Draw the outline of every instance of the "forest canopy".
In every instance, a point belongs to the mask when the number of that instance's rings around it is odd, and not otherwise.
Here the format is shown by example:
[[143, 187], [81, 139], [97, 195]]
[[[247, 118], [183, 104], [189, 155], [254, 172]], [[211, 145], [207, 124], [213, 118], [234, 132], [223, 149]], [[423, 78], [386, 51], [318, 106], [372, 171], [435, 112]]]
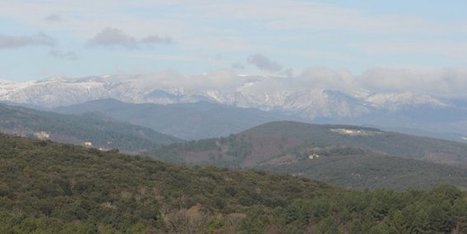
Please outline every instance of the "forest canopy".
[[343, 233], [349, 231], [353, 233], [467, 233], [467, 193], [452, 186], [442, 185], [430, 190], [410, 190], [403, 192], [388, 190], [372, 190], [358, 191], [342, 189], [307, 179], [291, 176], [269, 174], [259, 171], [245, 170], [235, 171], [212, 167], [172, 165], [144, 157], [123, 155], [116, 152], [105, 152], [81, 147], [0, 135], [0, 233], [165, 233], [274, 233]]

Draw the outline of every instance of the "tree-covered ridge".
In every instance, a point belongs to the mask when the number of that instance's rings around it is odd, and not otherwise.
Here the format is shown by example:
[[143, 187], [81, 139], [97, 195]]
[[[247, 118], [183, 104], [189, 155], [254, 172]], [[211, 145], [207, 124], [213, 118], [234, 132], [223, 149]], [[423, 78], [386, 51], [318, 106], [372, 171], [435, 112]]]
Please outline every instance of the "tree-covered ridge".
[[[379, 154], [374, 152], [345, 147], [341, 148], [335, 147], [330, 147], [317, 153], [304, 151], [306, 153], [287, 152], [282, 156], [260, 164], [257, 168], [278, 173], [292, 174], [314, 179], [338, 186], [353, 188], [389, 188], [401, 190], [419, 188], [431, 188], [441, 184], [450, 184], [456, 186], [461, 189], [467, 189], [467, 170], [460, 168], [428, 162], [420, 160], [401, 158]], [[326, 150], [332, 151], [327, 154]]]
[[465, 233], [467, 229], [467, 193], [450, 186], [441, 186], [428, 191], [415, 191], [397, 192], [389, 190], [361, 191], [344, 190], [306, 179], [290, 176], [273, 175], [252, 171], [234, 171], [209, 167], [192, 167], [171, 165], [140, 156], [127, 156], [112, 152], [105, 152], [74, 146], [0, 135], [0, 233], [245, 233], [450, 233]]
[[[463, 143], [410, 135], [393, 132], [382, 131], [378, 129], [355, 126], [339, 125], [320, 125], [289, 121], [283, 121], [279, 122], [273, 122], [261, 125], [241, 133], [252, 138], [267, 138], [268, 136], [279, 137], [286, 141], [297, 142], [301, 144], [312, 144], [321, 146], [336, 145], [348, 145], [358, 147], [399, 157], [416, 159], [454, 166], [467, 168], [467, 144]], [[360, 131], [367, 134], [356, 135], [348, 134], [344, 131]]]
[[91, 142], [94, 147], [108, 149], [118, 149], [128, 152], [141, 152], [147, 149], [156, 147], [162, 144], [167, 144], [176, 142], [181, 140], [174, 137], [163, 134], [150, 129], [112, 120], [110, 118], [95, 114], [75, 115], [67, 115], [35, 110], [16, 106], [11, 106], [0, 103], [0, 132], [4, 132], [18, 135], [36, 137], [35, 135], [43, 133], [51, 140], [65, 143], [80, 144], [84, 142]]
[[[430, 188], [442, 183], [454, 185], [462, 189], [467, 188], [467, 172], [464, 165], [467, 161], [467, 145], [459, 143], [381, 131], [377, 129], [351, 126], [327, 125], [313, 125], [295, 122], [275, 122], [256, 127], [241, 133], [225, 137], [178, 143], [162, 146], [144, 154], [172, 163], [185, 163], [201, 165], [212, 165], [230, 168], [252, 168], [269, 171], [303, 176], [335, 185], [354, 188], [389, 188], [396, 189], [419, 188]], [[341, 131], [350, 131], [351, 135], [343, 135]]]

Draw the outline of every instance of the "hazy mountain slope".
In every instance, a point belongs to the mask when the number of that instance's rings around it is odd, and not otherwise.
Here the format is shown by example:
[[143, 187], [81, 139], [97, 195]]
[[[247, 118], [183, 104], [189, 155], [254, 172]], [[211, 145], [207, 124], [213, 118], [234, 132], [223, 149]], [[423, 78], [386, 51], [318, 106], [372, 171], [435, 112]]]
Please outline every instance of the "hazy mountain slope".
[[403, 131], [412, 134], [422, 135], [457, 141], [467, 143], [466, 133], [467, 131], [467, 106], [461, 102], [453, 102], [445, 106], [435, 107], [428, 105], [411, 106], [400, 108], [393, 110], [387, 110], [383, 109], [375, 110], [364, 115], [351, 117], [338, 117], [323, 119], [321, 123], [334, 123], [338, 122], [356, 125], [379, 126], [386, 129], [394, 129], [398, 131]]
[[449, 186], [442, 186], [429, 191], [396, 192], [387, 190], [373, 191], [352, 191], [330, 187], [320, 183], [297, 177], [272, 175], [251, 171], [232, 171], [210, 167], [195, 167], [175, 166], [142, 157], [130, 157], [112, 152], [102, 152], [92, 149], [43, 141], [34, 141], [23, 138], [0, 135], [0, 187], [0, 232], [35, 233], [260, 233], [345, 232], [377, 233], [389, 230], [407, 233], [415, 229], [424, 232], [448, 233], [456, 231], [460, 233], [467, 231], [467, 194]]
[[60, 142], [79, 144], [83, 144], [83, 142], [91, 142], [93, 146], [108, 149], [116, 148], [128, 152], [138, 152], [164, 144], [173, 143], [179, 141], [179, 139], [145, 128], [121, 122], [118, 122], [102, 115], [90, 114], [76, 116], [39, 111], [15, 106], [11, 106], [0, 104], [0, 131], [12, 134], [48, 139]]
[[81, 113], [96, 112], [104, 114], [115, 119], [154, 129], [154, 130], [185, 139], [197, 139], [224, 136], [242, 131], [257, 125], [268, 122], [278, 120], [292, 120], [298, 118], [275, 112], [267, 112], [249, 108], [241, 108], [204, 102], [180, 104], [163, 105], [151, 104], [139, 104], [125, 103], [111, 99], [105, 99], [54, 109], [59, 112], [76, 114]]
[[[360, 187], [390, 187], [394, 188], [423, 187], [431, 186], [439, 182], [446, 182], [462, 187], [467, 187], [467, 145], [459, 143], [381, 131], [377, 129], [351, 126], [321, 125], [316, 125], [294, 122], [274, 122], [259, 126], [226, 138], [209, 139], [175, 144], [162, 147], [146, 154], [168, 161], [201, 164], [209, 164], [237, 168], [256, 168], [302, 175], [340, 185]], [[316, 154], [319, 158], [309, 159]]]
[[[367, 90], [356, 90], [350, 92], [338, 87], [322, 87], [286, 77], [240, 75], [228, 72], [223, 72], [195, 77], [185, 77], [171, 71], [148, 75], [128, 75], [96, 76], [80, 78], [56, 78], [18, 83], [10, 82], [0, 82], [0, 101], [7, 101], [45, 108], [53, 108], [78, 104], [89, 101], [110, 98], [129, 103], [177, 104], [203, 102], [207, 102], [234, 107], [254, 108], [265, 111], [276, 111], [317, 123], [337, 123], [378, 126], [387, 129], [412, 129], [437, 133], [433, 137], [441, 137], [452, 140], [467, 142], [467, 108], [465, 100], [444, 98], [407, 92], [378, 92]], [[195, 138], [224, 135], [227, 131], [220, 132], [212, 131], [207, 134], [201, 135], [176, 129], [181, 137]], [[206, 79], [206, 86], [191, 82], [194, 79]], [[221, 78], [231, 81], [228, 85], [221, 82], [209, 83]], [[179, 79], [185, 80], [185, 82], [175, 82]], [[147, 122], [141, 119], [139, 123]], [[233, 128], [237, 131], [243, 128]], [[271, 119], [268, 121], [284, 119]]]
[[[465, 134], [456, 133], [452, 132], [434, 131], [433, 130], [429, 131], [422, 130], [415, 128], [393, 127], [377, 127], [382, 129], [386, 131], [397, 132], [406, 134], [410, 135], [426, 137], [433, 138], [442, 139], [450, 141], [454, 141], [462, 143], [467, 143], [467, 137], [465, 137]], [[376, 127], [376, 126], [372, 125], [368, 125], [368, 126], [372, 126]]]

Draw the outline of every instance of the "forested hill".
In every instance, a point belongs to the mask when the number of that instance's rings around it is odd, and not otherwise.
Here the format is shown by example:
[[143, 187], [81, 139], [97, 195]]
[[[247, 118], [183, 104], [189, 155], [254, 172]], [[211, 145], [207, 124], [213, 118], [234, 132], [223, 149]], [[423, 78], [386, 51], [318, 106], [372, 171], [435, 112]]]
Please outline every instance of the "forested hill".
[[92, 143], [93, 147], [108, 149], [118, 149], [128, 152], [140, 152], [150, 148], [156, 147], [162, 144], [167, 144], [180, 141], [179, 139], [150, 129], [116, 121], [98, 114], [72, 115], [67, 115], [35, 110], [22, 107], [0, 104], [0, 132], [37, 138], [48, 139], [59, 142], [77, 144], [82, 144], [86, 142]]
[[275, 138], [279, 137], [285, 141], [294, 141], [303, 144], [313, 144], [317, 146], [332, 145], [346, 145], [363, 148], [377, 152], [404, 158], [409, 158], [462, 167], [467, 168], [467, 144], [456, 142], [425, 137], [416, 136], [392, 132], [383, 131], [379, 129], [345, 125], [322, 125], [288, 121], [281, 121], [264, 124], [248, 130], [240, 134], [246, 136], [253, 138]]
[[395, 192], [390, 190], [360, 191], [343, 190], [303, 178], [267, 174], [248, 170], [236, 171], [211, 167], [192, 167], [171, 165], [140, 156], [127, 156], [113, 152], [105, 152], [76, 146], [9, 136], [0, 135], [0, 233], [297, 233], [467, 233], [467, 194], [451, 186], [440, 186], [428, 191]]
[[441, 183], [448, 183], [463, 188], [467, 188], [467, 144], [382, 131], [378, 129], [354, 126], [334, 125], [321, 125], [293, 122], [271, 122], [228, 137], [186, 142], [163, 146], [146, 154], [166, 161], [208, 165], [214, 165], [231, 168], [252, 168], [303, 176], [340, 186], [355, 188], [390, 188], [399, 189], [431, 187]]

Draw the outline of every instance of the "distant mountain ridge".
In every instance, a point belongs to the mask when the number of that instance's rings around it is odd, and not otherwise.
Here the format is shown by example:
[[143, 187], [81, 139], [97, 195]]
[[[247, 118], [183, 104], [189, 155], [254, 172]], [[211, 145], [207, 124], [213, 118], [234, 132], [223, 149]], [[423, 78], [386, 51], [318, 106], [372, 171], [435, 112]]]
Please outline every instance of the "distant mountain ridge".
[[467, 128], [467, 108], [465, 100], [454, 100], [426, 95], [407, 92], [397, 93], [374, 93], [366, 91], [351, 92], [338, 89], [317, 87], [297, 84], [289, 85], [286, 77], [246, 76], [229, 74], [229, 83], [223, 85], [219, 80], [227, 74], [222, 73], [199, 78], [209, 80], [204, 87], [187, 78], [185, 82], [174, 83], [170, 80], [180, 78], [178, 74], [167, 72], [151, 76], [131, 75], [97, 76], [73, 79], [69, 78], [57, 78], [19, 83], [7, 82], [0, 83], [0, 100], [49, 108], [73, 105], [101, 99], [115, 99], [127, 103], [178, 104], [205, 102], [237, 107], [253, 108], [265, 111], [272, 111], [285, 113], [304, 120], [323, 123], [345, 123], [363, 125], [372, 125], [397, 129], [418, 129], [428, 132], [437, 132], [450, 139], [467, 142], [463, 138]]
[[27, 136], [44, 140], [51, 140], [59, 142], [77, 144], [82, 144], [86, 143], [90, 146], [105, 149], [118, 149], [128, 152], [139, 152], [156, 147], [162, 144], [168, 144], [180, 141], [180, 139], [145, 128], [113, 120], [110, 118], [99, 114], [67, 115], [35, 110], [22, 107], [0, 104], [0, 131], [6, 133], [23, 136]]
[[418, 95], [410, 93], [370, 94], [351, 94], [336, 90], [311, 87], [302, 87], [298, 89], [291, 89], [276, 87], [260, 87], [264, 84], [276, 82], [280, 78], [275, 78], [256, 76], [238, 76], [239, 82], [236, 87], [224, 89], [218, 88], [205, 89], [201, 88], [195, 89], [186, 88], [182, 86], [170, 88], [147, 77], [136, 75], [132, 76], [98, 76], [73, 79], [69, 78], [57, 78], [19, 83], [10, 83], [6, 82], [0, 83], [0, 100], [50, 107], [66, 106], [93, 100], [111, 98], [126, 102], [137, 103], [146, 103], [167, 104], [206, 101], [243, 107], [251, 107], [265, 109], [276, 109], [292, 111], [300, 113], [309, 118], [313, 118], [321, 116], [351, 116], [369, 111], [373, 108], [396, 109], [406, 106], [428, 105], [440, 107], [446, 105], [442, 100], [426, 95]]
[[154, 130], [185, 139], [198, 139], [225, 136], [233, 133], [237, 133], [252, 127], [268, 122], [282, 120], [298, 120], [299, 118], [278, 112], [267, 112], [251, 108], [241, 108], [233, 106], [228, 106], [207, 102], [185, 103], [166, 105], [161, 105], [148, 103], [142, 104], [126, 103], [113, 99], [103, 99], [65, 107], [61, 107], [53, 110], [63, 113], [73, 114], [94, 113], [100, 113], [118, 120], [150, 128]]

